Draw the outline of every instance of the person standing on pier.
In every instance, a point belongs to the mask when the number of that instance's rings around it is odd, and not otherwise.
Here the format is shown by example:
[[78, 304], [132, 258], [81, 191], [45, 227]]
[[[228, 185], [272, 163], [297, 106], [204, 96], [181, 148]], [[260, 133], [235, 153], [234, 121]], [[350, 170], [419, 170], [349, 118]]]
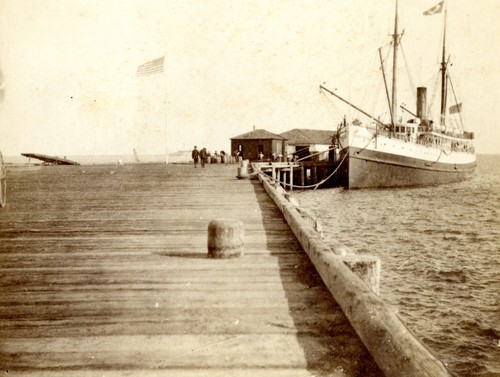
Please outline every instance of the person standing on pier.
[[205, 166], [206, 161], [207, 157], [207, 153], [206, 148], [202, 148], [200, 153], [201, 165], [203, 169]]
[[194, 148], [192, 152], [192, 158], [194, 162], [194, 168], [196, 168], [199, 160], [199, 156], [200, 154], [197, 148], [197, 146], [194, 146]]

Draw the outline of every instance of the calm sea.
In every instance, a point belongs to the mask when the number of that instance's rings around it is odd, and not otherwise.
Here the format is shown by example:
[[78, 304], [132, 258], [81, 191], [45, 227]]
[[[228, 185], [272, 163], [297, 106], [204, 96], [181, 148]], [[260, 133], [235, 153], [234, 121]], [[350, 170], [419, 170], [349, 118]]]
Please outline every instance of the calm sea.
[[338, 241], [358, 253], [379, 256], [382, 264], [381, 297], [390, 304], [408, 326], [452, 372], [459, 376], [500, 376], [500, 155], [478, 156], [478, 167], [472, 180], [456, 184], [422, 188], [402, 189], [348, 190], [335, 188], [312, 191], [293, 192], [301, 206], [309, 208], [321, 223], [326, 241]]

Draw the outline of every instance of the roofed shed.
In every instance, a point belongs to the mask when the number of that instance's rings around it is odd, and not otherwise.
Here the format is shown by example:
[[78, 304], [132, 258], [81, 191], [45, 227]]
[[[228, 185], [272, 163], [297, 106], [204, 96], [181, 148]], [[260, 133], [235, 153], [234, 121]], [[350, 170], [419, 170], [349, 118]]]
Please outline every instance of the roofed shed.
[[296, 156], [300, 159], [319, 152], [324, 152], [326, 153], [321, 153], [314, 159], [321, 160], [328, 160], [328, 151], [332, 144], [332, 138], [334, 134], [334, 131], [326, 130], [302, 129], [293, 129], [279, 134], [287, 140], [287, 144], [286, 151], [287, 155], [292, 155]]
[[275, 157], [282, 155], [285, 149], [285, 144], [286, 138], [280, 135], [269, 132], [263, 129], [258, 129], [247, 133], [231, 138], [231, 149], [233, 156], [238, 152], [238, 156], [244, 159], [255, 160], [259, 160], [259, 154], [262, 154], [264, 160], [271, 160]]

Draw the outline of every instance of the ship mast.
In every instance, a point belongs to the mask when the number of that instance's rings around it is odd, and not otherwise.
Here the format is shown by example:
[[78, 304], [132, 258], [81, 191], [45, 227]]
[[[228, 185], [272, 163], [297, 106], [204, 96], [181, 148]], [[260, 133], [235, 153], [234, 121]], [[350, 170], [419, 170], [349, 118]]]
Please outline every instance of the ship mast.
[[442, 58], [441, 65], [441, 125], [443, 126], [445, 125], [446, 117], [447, 89], [447, 76], [446, 71], [447, 67], [446, 56], [446, 37], [447, 9], [445, 8], [444, 24], [443, 35]]
[[398, 24], [398, 0], [396, 0], [395, 21], [394, 25], [393, 44], [393, 61], [392, 84], [391, 117], [391, 121], [392, 131], [394, 131], [394, 127], [396, 123], [397, 99], [397, 53], [399, 41]]

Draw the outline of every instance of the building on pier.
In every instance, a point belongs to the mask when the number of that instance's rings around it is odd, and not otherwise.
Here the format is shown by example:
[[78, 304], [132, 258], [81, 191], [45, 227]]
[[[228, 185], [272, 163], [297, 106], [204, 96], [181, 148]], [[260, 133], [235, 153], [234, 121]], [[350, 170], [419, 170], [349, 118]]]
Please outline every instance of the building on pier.
[[329, 161], [329, 150], [331, 149], [332, 139], [334, 132], [329, 130], [300, 129], [296, 128], [279, 134], [286, 139], [286, 153], [295, 157], [300, 160]]
[[258, 160], [261, 154], [261, 159], [269, 161], [277, 160], [281, 154], [282, 157], [284, 154], [286, 143], [286, 138], [280, 135], [272, 133], [263, 129], [254, 129], [253, 131], [231, 138], [231, 152], [234, 157], [236, 150], [238, 153], [238, 157], [250, 160]]

